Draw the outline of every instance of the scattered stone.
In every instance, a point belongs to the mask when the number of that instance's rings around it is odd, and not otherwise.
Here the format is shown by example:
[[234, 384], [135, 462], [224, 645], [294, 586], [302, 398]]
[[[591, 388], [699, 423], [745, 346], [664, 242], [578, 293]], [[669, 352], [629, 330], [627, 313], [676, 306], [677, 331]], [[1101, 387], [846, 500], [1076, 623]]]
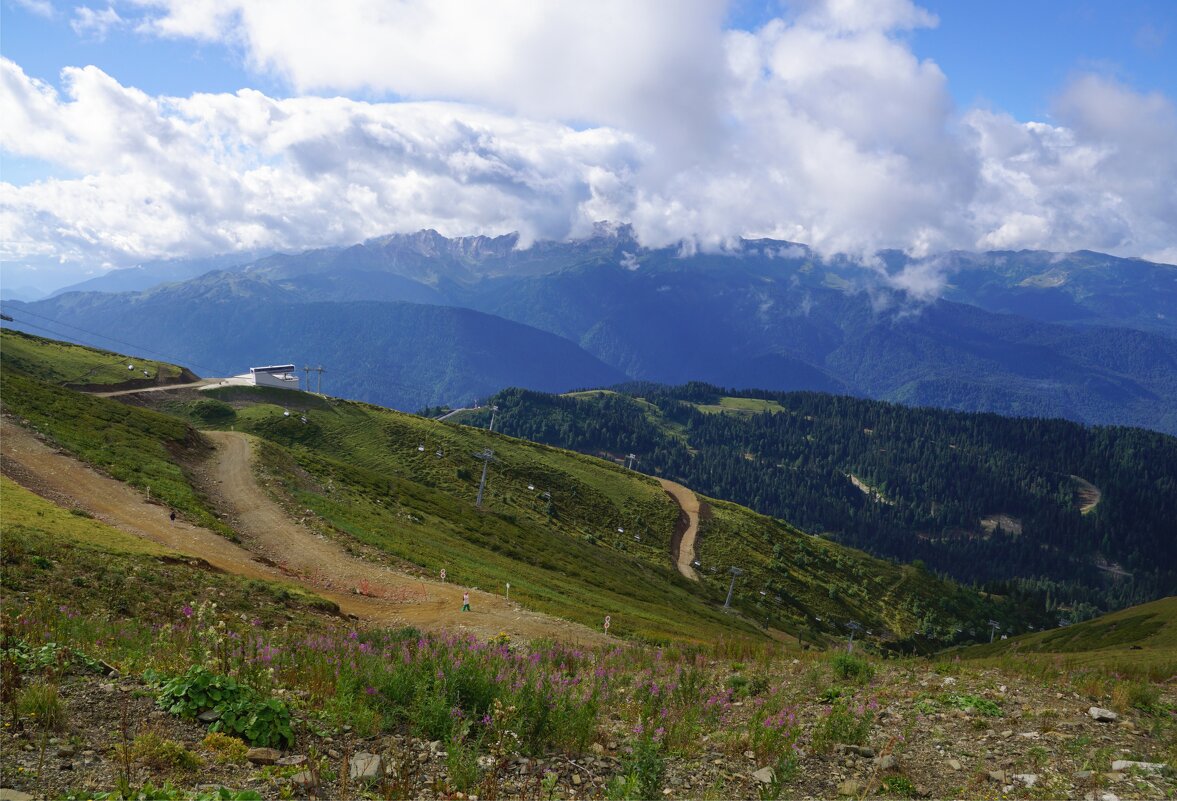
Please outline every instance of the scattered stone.
[[771, 784], [775, 778], [775, 773], [771, 767], [765, 767], [756, 771], [752, 774], [752, 778], [756, 781], [762, 784]]
[[1003, 730], [1000, 735], [1003, 738], [1010, 738], [1013, 734], [1013, 730]]
[[1113, 711], [1093, 706], [1088, 709], [1088, 715], [1097, 722], [1115, 722], [1119, 716]]
[[1119, 782], [1124, 780], [1125, 774], [1121, 772], [1112, 771], [1114, 772], [1103, 773], [1103, 778], [1110, 782]]
[[1035, 740], [1040, 739], [1041, 736], [1039, 732], [1035, 731], [1030, 731], [1026, 732], [1019, 732], [1018, 737], [1022, 738]]
[[301, 771], [290, 778], [292, 784], [301, 789], [308, 789], [314, 786], [314, 775], [309, 771]]
[[350, 761], [349, 768], [350, 779], [364, 781], [380, 778], [383, 771], [383, 763], [381, 757], [370, 753], [362, 752], [354, 755]]
[[4, 788], [0, 788], [0, 801], [35, 801], [34, 796], [16, 789]]
[[860, 756], [866, 758], [872, 758], [877, 754], [872, 748], [864, 746], [850, 745], [847, 750]]
[[220, 711], [215, 709], [211, 710], [207, 710], [201, 713], [197, 716], [197, 720], [203, 723], [212, 723], [218, 721], [222, 716]]
[[955, 771], [959, 771], [963, 769], [963, 765], [959, 760], [955, 759], [949, 759], [948, 762], [949, 767]]
[[888, 754], [879, 757], [875, 759], [875, 763], [879, 771], [884, 771], [897, 770], [899, 766], [899, 761], [894, 755]]
[[572, 784], [576, 786], [580, 785], [582, 781], [579, 773], [573, 773], [571, 779], [572, 777]]
[[64, 771], [72, 771], [74, 767], [72, 763], [67, 761], [68, 762], [62, 762], [59, 766], [59, 770]]
[[334, 749], [329, 749], [327, 752], [327, 756], [331, 759], [341, 759], [341, 753]]
[[64, 745], [59, 748], [57, 753], [59, 757], [68, 757], [73, 756], [76, 752], [74, 747], [69, 745]]
[[602, 755], [605, 753], [605, 749], [603, 745], [599, 742], [595, 742], [591, 744], [590, 749], [594, 754], [598, 755]]
[[744, 752], [744, 757], [748, 759], [753, 759], [755, 758], [755, 754], [752, 750], [748, 750]]
[[304, 755], [292, 755], [278, 759], [276, 764], [279, 766], [296, 766], [305, 764], [308, 758]]
[[281, 756], [281, 752], [273, 748], [261, 747], [253, 747], [248, 750], [246, 754], [246, 759], [253, 764], [262, 765], [275, 765]]
[[1086, 793], [1085, 797], [1085, 801], [1119, 801], [1117, 796], [1109, 792], [1102, 792], [1098, 793], [1094, 791]]
[[837, 793], [841, 796], [859, 796], [863, 791], [863, 785], [855, 779], [848, 779], [841, 782], [838, 786]]
[[1125, 760], [1115, 760], [1112, 764], [1112, 771], [1124, 771], [1134, 769], [1144, 772], [1160, 772], [1164, 770], [1165, 765], [1161, 763], [1155, 763]]
[[1037, 782], [1040, 777], [1036, 774], [1016, 774], [1011, 777], [1016, 781], [1023, 783], [1027, 787], [1033, 787]]
[[1006, 781], [1006, 775], [1004, 771], [989, 771], [987, 776], [990, 781], [999, 784], [1004, 784]]

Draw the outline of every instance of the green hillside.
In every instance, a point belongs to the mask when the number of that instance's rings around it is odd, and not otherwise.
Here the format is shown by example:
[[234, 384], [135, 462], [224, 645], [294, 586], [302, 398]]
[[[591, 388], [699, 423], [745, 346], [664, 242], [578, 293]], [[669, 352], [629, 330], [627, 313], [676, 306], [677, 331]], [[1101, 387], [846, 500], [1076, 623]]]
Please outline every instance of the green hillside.
[[995, 662], [1028, 661], [1034, 664], [1071, 669], [1096, 668], [1108, 673], [1149, 678], [1156, 681], [1168, 680], [1177, 674], [1177, 595], [1133, 607], [1070, 626], [969, 647], [956, 652], [963, 659], [990, 660]]
[[[1029, 419], [906, 407], [865, 399], [800, 392], [731, 391], [696, 383], [677, 388], [635, 383], [623, 391], [576, 393], [560, 397], [512, 388], [490, 399], [500, 408], [498, 428], [508, 434], [615, 458], [636, 453], [643, 472], [669, 477], [696, 489], [789, 521], [806, 532], [825, 535], [885, 558], [924, 562], [934, 570], [997, 593], [1021, 595], [1051, 621], [1074, 620], [1164, 596], [1177, 584], [1177, 543], [1170, 534], [1177, 515], [1177, 438], [1139, 429], [1088, 426], [1061, 420]], [[486, 419], [486, 410], [468, 419], [474, 424]]]
[[7, 329], [0, 329], [0, 349], [7, 367], [55, 384], [88, 386], [134, 384], [153, 385], [160, 381], [179, 380], [185, 371], [175, 365], [143, 358], [130, 358], [116, 353], [36, 336]]
[[[262, 468], [290, 508], [330, 532], [383, 550], [410, 568], [434, 574], [444, 567], [456, 581], [494, 591], [512, 583], [512, 598], [532, 608], [595, 626], [612, 614], [615, 634], [661, 640], [708, 640], [720, 635], [765, 636], [763, 625], [820, 642], [847, 634], [844, 625], [853, 619], [879, 639], [909, 647], [922, 645], [921, 633], [966, 631], [994, 615], [1014, 625], [1019, 611], [930, 576], [809, 536], [785, 524], [729, 504], [707, 500], [698, 553], [705, 579], [697, 584], [679, 576], [670, 563], [669, 548], [680, 510], [653, 480], [600, 460], [478, 429], [449, 425], [368, 405], [287, 392], [235, 388], [206, 392], [155, 393], [163, 413], [73, 392], [36, 378], [4, 357], [4, 408], [95, 466], [146, 489], [195, 518], [232, 536], [188, 478], [208, 447], [196, 427], [233, 428], [263, 437]], [[483, 508], [474, 505], [482, 464], [476, 454], [494, 449]], [[722, 611], [731, 565], [747, 571], [737, 583], [732, 614]], [[56, 351], [48, 347], [45, 359], [52, 364]]]

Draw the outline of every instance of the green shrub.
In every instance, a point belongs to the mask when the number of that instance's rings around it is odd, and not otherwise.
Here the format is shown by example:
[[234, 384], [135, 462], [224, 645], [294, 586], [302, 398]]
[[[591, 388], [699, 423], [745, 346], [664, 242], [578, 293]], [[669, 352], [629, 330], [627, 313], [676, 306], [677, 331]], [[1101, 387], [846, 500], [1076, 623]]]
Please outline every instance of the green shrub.
[[248, 747], [241, 739], [219, 732], [211, 732], [202, 740], [202, 745], [211, 752], [214, 761], [218, 764], [239, 764], [244, 762]]
[[904, 776], [896, 775], [883, 777], [882, 785], [885, 792], [889, 795], [893, 795], [905, 798], [914, 798], [918, 797], [918, 790], [911, 780]]
[[835, 743], [854, 745], [866, 745], [874, 717], [874, 712], [861, 705], [852, 710], [845, 699], [838, 699], [833, 705], [827, 715], [819, 720], [813, 731], [811, 744], [814, 751], [818, 753], [827, 753]]
[[17, 709], [20, 714], [32, 718], [35, 726], [44, 730], [59, 730], [64, 726], [66, 719], [65, 707], [59, 696], [58, 687], [52, 684], [34, 684], [22, 688], [17, 695]]
[[[138, 735], [130, 745], [128, 755], [131, 761], [138, 762], [147, 767], [158, 770], [180, 770], [189, 771], [197, 769], [203, 764], [200, 758], [186, 749], [181, 743], [165, 738], [153, 730]], [[116, 750], [120, 750], [125, 747], [120, 745]]]
[[853, 681], [862, 684], [869, 682], [874, 675], [874, 668], [863, 658], [852, 654], [838, 653], [831, 658], [831, 665], [835, 679]]

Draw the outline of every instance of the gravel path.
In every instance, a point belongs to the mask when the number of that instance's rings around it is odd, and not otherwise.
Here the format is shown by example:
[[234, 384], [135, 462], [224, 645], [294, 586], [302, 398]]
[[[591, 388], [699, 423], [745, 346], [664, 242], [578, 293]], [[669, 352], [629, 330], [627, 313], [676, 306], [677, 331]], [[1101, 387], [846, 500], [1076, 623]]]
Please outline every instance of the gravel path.
[[695, 543], [698, 531], [700, 506], [698, 498], [692, 490], [678, 483], [662, 478], [657, 478], [663, 489], [677, 502], [686, 518], [686, 527], [676, 533], [672, 543], [672, 556], [679, 572], [687, 578], [698, 581], [699, 577], [693, 566], [695, 559]]

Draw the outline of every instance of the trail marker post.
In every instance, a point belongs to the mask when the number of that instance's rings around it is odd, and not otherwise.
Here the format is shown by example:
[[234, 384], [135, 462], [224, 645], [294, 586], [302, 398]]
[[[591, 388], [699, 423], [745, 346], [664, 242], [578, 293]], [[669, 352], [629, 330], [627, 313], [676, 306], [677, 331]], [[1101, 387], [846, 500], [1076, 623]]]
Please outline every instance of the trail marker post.
[[604, 621], [604, 631], [607, 636], [610, 627], [611, 621], [611, 616], [606, 615]]

